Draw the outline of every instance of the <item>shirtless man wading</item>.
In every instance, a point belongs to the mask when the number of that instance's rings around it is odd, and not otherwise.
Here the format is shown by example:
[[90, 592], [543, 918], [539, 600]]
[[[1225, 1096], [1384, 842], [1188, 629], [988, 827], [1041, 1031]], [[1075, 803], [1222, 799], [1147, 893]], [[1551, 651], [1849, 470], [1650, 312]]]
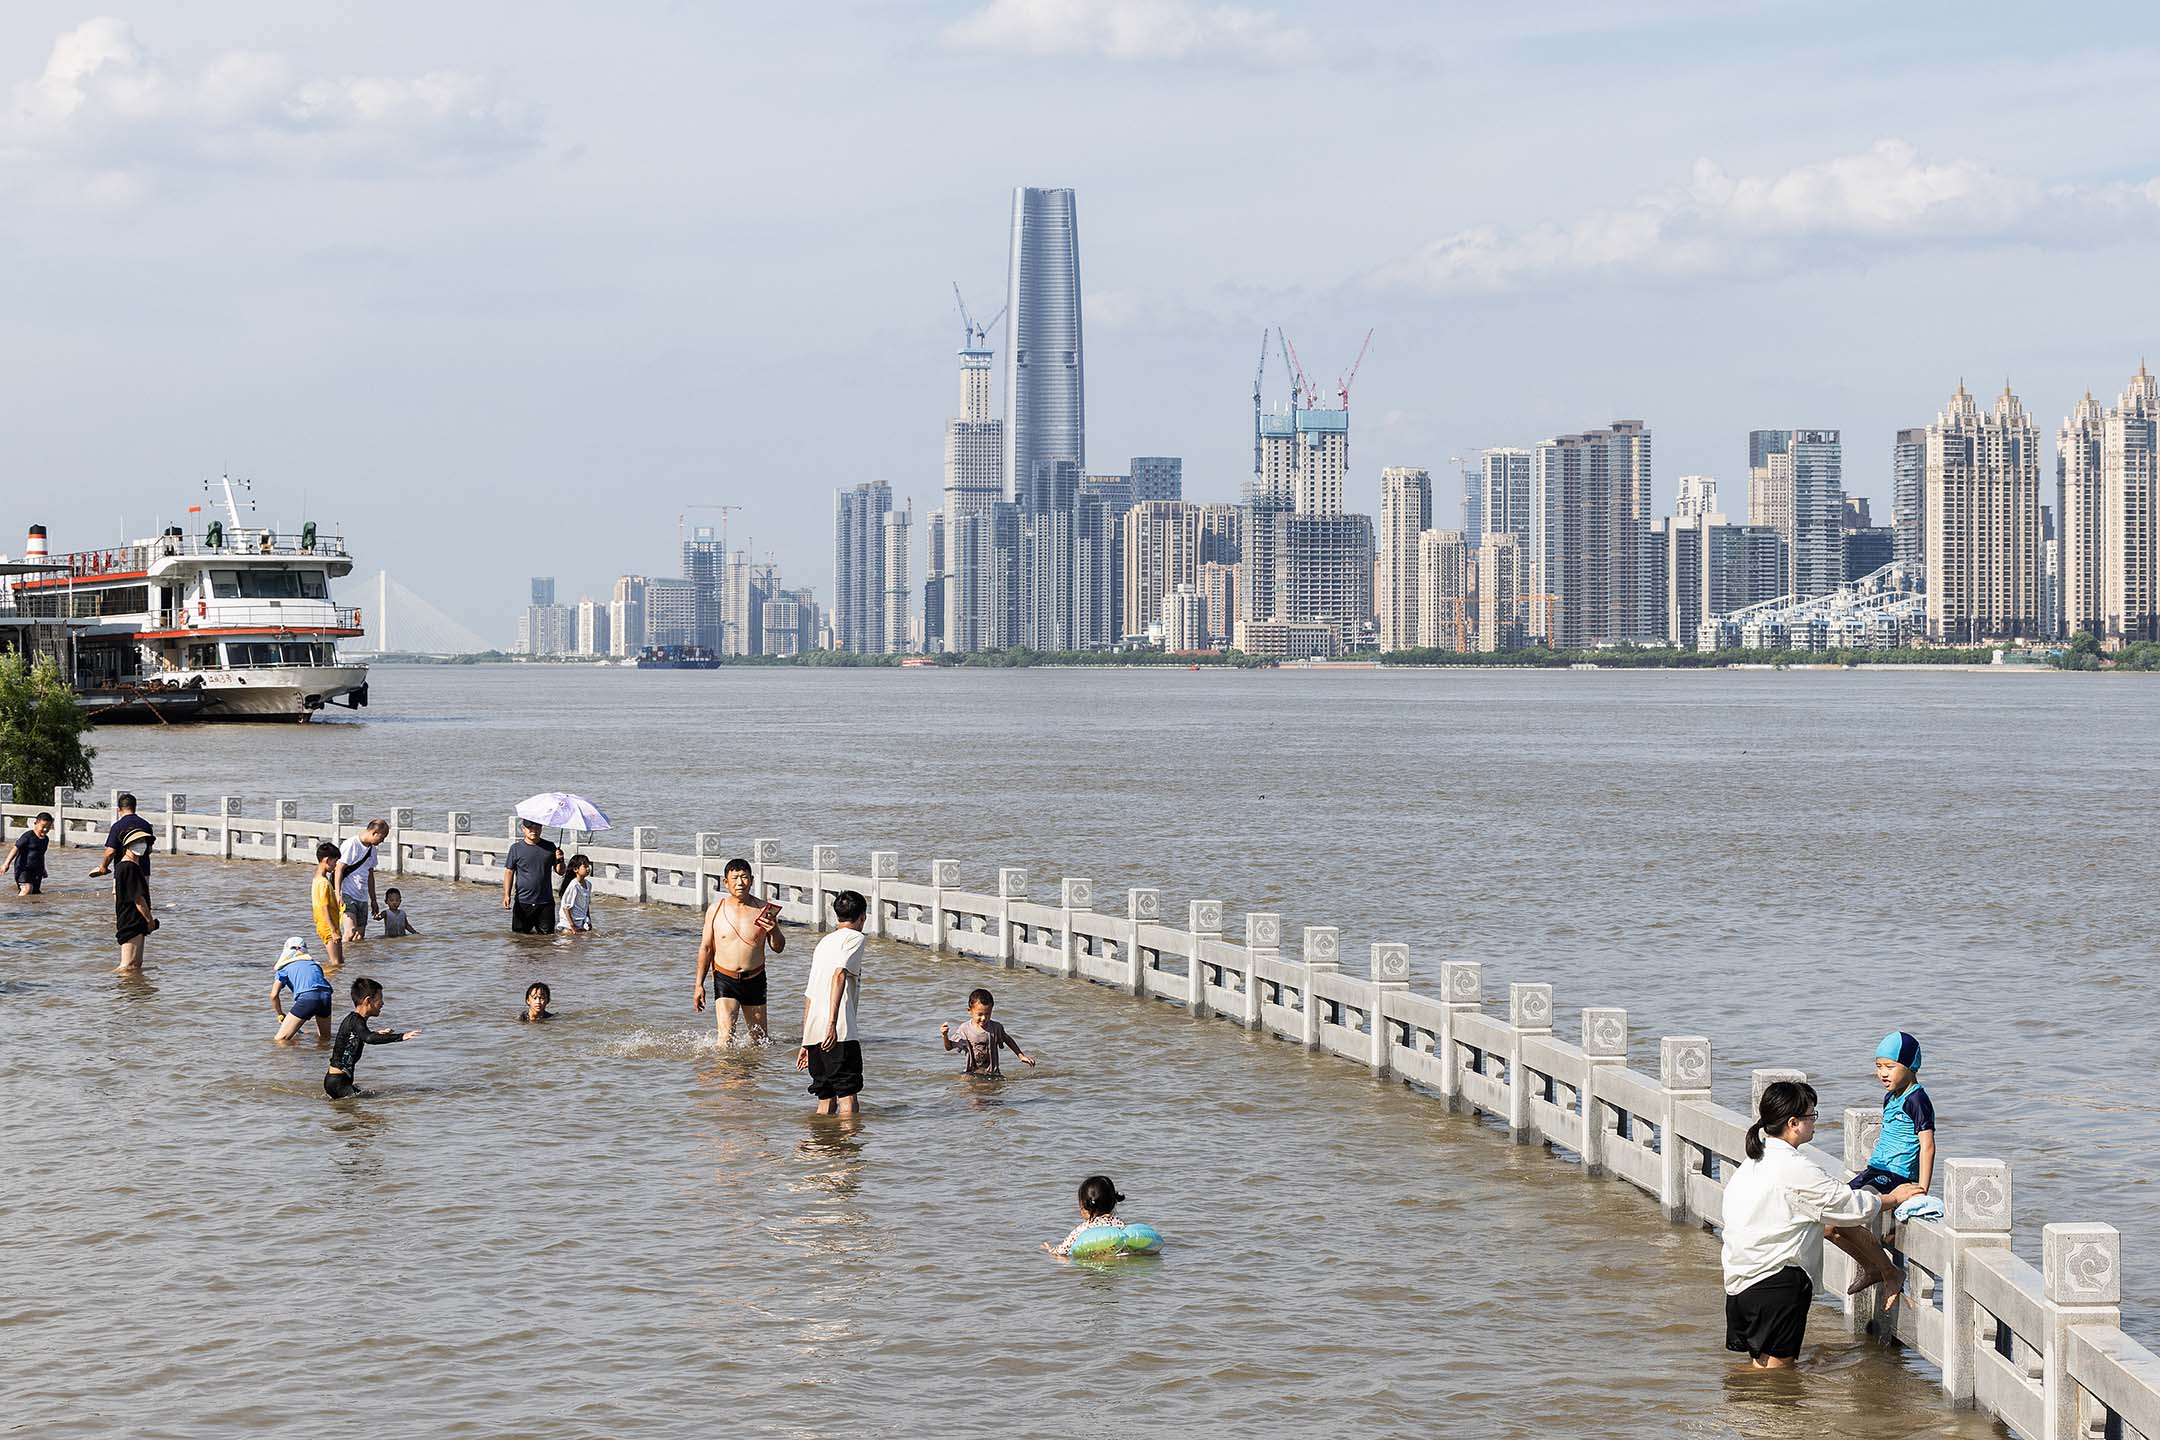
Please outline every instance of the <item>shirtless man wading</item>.
[[699, 946], [693, 1006], [702, 1012], [705, 1002], [704, 984], [709, 971], [713, 977], [718, 1041], [723, 1048], [732, 1042], [738, 1008], [746, 1020], [752, 1042], [765, 1039], [767, 1028], [766, 951], [784, 953], [786, 939], [774, 921], [763, 919], [763, 905], [752, 897], [752, 868], [745, 859], [733, 859], [724, 868], [725, 895], [708, 909]]

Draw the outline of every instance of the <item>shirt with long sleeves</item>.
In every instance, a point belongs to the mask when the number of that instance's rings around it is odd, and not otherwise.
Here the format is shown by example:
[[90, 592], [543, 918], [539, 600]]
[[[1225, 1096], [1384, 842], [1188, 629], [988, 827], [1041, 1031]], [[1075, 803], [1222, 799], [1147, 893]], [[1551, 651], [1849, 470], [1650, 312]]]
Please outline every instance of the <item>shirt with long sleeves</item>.
[[366, 1021], [356, 1010], [347, 1012], [336, 1033], [329, 1067], [352, 1077], [366, 1045], [399, 1042], [403, 1037], [401, 1032], [371, 1030]]
[[1824, 1227], [1866, 1223], [1880, 1212], [1879, 1198], [1867, 1190], [1854, 1190], [1822, 1169], [1813, 1159], [1783, 1140], [1764, 1134], [1762, 1159], [1744, 1161], [1726, 1183], [1722, 1208], [1723, 1265], [1726, 1294], [1736, 1294], [1789, 1266], [1799, 1266], [1819, 1288], [1823, 1263]]

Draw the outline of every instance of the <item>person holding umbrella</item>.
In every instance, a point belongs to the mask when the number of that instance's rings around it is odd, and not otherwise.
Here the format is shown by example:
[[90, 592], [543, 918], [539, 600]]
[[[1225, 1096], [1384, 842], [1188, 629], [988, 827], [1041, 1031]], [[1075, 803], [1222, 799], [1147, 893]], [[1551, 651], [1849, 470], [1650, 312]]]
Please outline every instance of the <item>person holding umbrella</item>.
[[542, 824], [534, 820], [520, 817], [521, 839], [509, 848], [503, 864], [503, 908], [511, 912], [511, 932], [519, 934], [549, 934], [555, 930], [556, 913], [552, 876], [563, 873], [564, 861], [559, 847], [544, 837]]

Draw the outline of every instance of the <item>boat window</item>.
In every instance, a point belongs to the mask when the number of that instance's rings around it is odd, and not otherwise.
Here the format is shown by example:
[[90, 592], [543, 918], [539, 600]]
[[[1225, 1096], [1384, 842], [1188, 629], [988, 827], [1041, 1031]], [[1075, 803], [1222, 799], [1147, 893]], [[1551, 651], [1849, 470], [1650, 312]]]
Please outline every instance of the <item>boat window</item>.
[[286, 569], [263, 568], [242, 570], [216, 570], [209, 572], [216, 598], [270, 599], [328, 599], [326, 576], [320, 571], [297, 571]]
[[299, 582], [301, 597], [321, 600], [329, 598], [327, 578], [322, 571], [295, 571]]
[[197, 643], [188, 645], [186, 664], [189, 669], [198, 670], [210, 670], [219, 668], [218, 645], [210, 643]]

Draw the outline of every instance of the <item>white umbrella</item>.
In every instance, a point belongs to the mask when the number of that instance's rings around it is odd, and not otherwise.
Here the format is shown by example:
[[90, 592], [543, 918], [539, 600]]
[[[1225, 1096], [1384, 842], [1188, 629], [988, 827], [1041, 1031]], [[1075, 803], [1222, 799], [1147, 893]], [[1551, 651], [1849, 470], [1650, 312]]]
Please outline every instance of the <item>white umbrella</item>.
[[546, 827], [554, 827], [588, 833], [610, 830], [611, 824], [605, 813], [583, 797], [565, 792], [546, 792], [530, 797], [516, 806], [515, 813], [521, 819]]

